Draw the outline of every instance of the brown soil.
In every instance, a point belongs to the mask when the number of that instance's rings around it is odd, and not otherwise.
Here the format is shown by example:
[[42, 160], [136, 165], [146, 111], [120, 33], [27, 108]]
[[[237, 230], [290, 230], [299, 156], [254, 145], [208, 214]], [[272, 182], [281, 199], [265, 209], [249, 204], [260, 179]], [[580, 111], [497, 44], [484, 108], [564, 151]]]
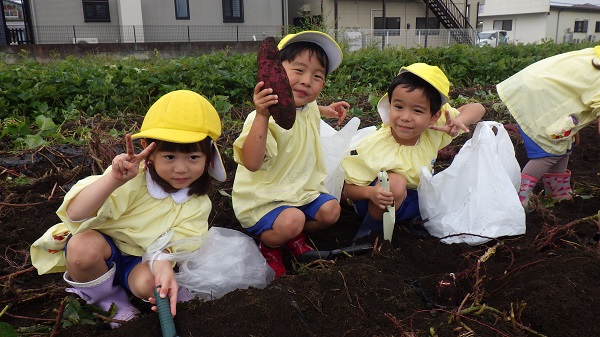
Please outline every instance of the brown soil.
[[[597, 230], [596, 219], [585, 218], [596, 215], [600, 207], [600, 155], [598, 130], [595, 125], [581, 131], [581, 142], [571, 157], [572, 184], [577, 195], [573, 201], [551, 205], [542, 197], [536, 198], [540, 203], [527, 217], [527, 233], [521, 236], [501, 238], [479, 246], [461, 244], [445, 245], [436, 238], [420, 240], [401, 230], [395, 230], [392, 245], [370, 236], [369, 242], [376, 243], [377, 249], [365, 254], [337, 259], [333, 264], [296, 265], [288, 256], [288, 275], [274, 281], [265, 289], [236, 290], [217, 300], [205, 302], [195, 301], [180, 305], [175, 323], [179, 336], [508, 336], [598, 336], [597, 308], [600, 304], [600, 278], [599, 247], [592, 239]], [[67, 294], [60, 274], [38, 276], [30, 267], [28, 248], [46, 229], [58, 221], [55, 213], [65, 193], [73, 182], [92, 173], [95, 164], [88, 154], [93, 153], [107, 164], [117, 148], [92, 146], [85, 149], [70, 147], [50, 147], [24, 153], [4, 152], [0, 154], [0, 239], [0, 311], [8, 306], [0, 320], [15, 327], [47, 326], [50, 334], [63, 299]], [[115, 330], [96, 325], [78, 325], [74, 327], [55, 329], [55, 336], [161, 336], [158, 315], [150, 311], [147, 303], [135, 301], [143, 315]], [[357, 216], [345, 206], [340, 221], [330, 228], [310, 236], [318, 248], [328, 250], [348, 246], [358, 226]], [[227, 197], [214, 193], [211, 225], [241, 230]], [[449, 272], [456, 275], [457, 292], [454, 303], [437, 295], [436, 286]], [[437, 170], [447, 167], [466, 138], [462, 136], [440, 155]], [[236, 165], [226, 157], [229, 179], [217, 187], [230, 192]], [[519, 161], [523, 163], [525, 159], [518, 134], [511, 132]], [[233, 132], [225, 132], [221, 145], [229, 147], [236, 136]], [[484, 262], [477, 263], [488, 249], [498, 244], [497, 250]], [[486, 119], [500, 120], [489, 107]], [[30, 178], [29, 183], [23, 185], [20, 176]], [[484, 310], [464, 310], [476, 305]], [[365, 119], [365, 126], [376, 123]]]

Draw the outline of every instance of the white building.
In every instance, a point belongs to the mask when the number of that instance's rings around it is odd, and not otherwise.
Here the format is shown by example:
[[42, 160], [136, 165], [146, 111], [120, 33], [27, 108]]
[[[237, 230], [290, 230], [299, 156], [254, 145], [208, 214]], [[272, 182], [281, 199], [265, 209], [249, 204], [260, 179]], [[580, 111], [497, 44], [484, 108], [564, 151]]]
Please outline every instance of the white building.
[[584, 3], [584, 0], [580, 3], [572, 1], [570, 3], [546, 0], [486, 0], [484, 4], [480, 4], [478, 12], [478, 19], [481, 30], [492, 30], [499, 29], [506, 30], [511, 41], [518, 43], [535, 43], [543, 41], [552, 40], [559, 43], [565, 42], [575, 42], [587, 40], [594, 41], [600, 38], [600, 6]]

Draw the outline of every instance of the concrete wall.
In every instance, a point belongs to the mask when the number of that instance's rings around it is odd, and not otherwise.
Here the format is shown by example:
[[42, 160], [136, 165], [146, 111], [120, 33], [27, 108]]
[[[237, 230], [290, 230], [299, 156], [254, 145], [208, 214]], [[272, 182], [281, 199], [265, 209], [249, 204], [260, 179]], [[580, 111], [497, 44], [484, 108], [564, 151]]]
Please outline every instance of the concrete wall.
[[547, 13], [531, 13], [533, 14], [510, 15], [504, 15], [480, 17], [480, 20], [483, 21], [483, 31], [488, 30], [493, 30], [493, 24], [494, 20], [512, 20], [512, 29], [508, 33], [510, 41], [514, 43], [535, 43], [547, 38], [546, 35]]
[[[595, 28], [596, 22], [600, 22], [600, 12], [568, 11], [569, 10], [551, 9], [548, 20], [546, 35], [547, 37], [552, 39], [559, 43], [563, 43], [566, 29], [569, 28], [571, 33], [573, 33], [573, 37], [574, 41], [578, 39], [581, 41], [587, 39], [591, 39], [591, 41], [600, 41], [600, 32], [595, 32]], [[587, 32], [578, 33], [574, 33], [574, 25], [575, 21], [581, 21], [584, 20], [588, 20], [588, 28]]]
[[480, 13], [480, 16], [492, 16], [516, 14], [538, 13], [543, 12], [548, 12], [550, 0], [486, 0], [483, 9]]

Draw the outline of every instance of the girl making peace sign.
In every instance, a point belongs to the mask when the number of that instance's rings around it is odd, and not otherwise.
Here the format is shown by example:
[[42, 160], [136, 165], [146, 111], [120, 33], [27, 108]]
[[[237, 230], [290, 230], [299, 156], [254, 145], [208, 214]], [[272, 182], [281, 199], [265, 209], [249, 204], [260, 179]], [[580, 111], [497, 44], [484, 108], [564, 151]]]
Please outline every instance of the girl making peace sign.
[[[128, 301], [130, 293], [141, 299], [152, 299], [154, 287], [161, 284], [160, 296], [170, 296], [171, 312], [175, 316], [175, 302], [192, 299], [189, 293], [179, 289], [171, 261], [161, 260], [141, 264], [143, 254], [155, 247], [163, 247], [169, 242], [206, 233], [208, 229], [208, 217], [212, 206], [207, 193], [211, 186], [211, 177], [223, 182], [226, 177], [221, 159], [214, 141], [221, 135], [221, 121], [214, 107], [202, 96], [188, 90], [179, 90], [164, 95], [148, 110], [139, 133], [126, 137], [126, 153], [115, 156], [111, 166], [101, 175], [87, 177], [79, 182], [67, 193], [57, 214], [62, 221], [62, 227], [54, 226], [32, 246], [32, 261], [40, 274], [66, 270], [63, 278], [72, 287], [66, 290], [77, 294], [89, 303], [108, 311], [113, 302], [118, 307], [114, 319], [129, 320], [140, 311]], [[48, 234], [55, 240], [63, 238], [64, 250], [48, 248]], [[144, 150], [135, 154], [132, 139], [140, 139]], [[172, 254], [179, 249], [176, 244], [169, 249]], [[57, 235], [58, 228], [64, 228], [61, 235]]]

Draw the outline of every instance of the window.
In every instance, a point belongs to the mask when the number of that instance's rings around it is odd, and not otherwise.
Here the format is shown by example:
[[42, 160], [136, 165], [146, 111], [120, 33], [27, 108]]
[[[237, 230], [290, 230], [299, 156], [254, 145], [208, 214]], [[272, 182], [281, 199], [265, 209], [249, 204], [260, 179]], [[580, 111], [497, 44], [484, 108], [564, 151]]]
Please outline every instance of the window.
[[222, 0], [223, 10], [223, 22], [244, 22], [243, 4], [243, 0]]
[[416, 18], [416, 35], [422, 34], [429, 35], [439, 35], [440, 23], [438, 19], [434, 17], [424, 18], [426, 17]]
[[82, 0], [83, 7], [84, 21], [87, 22], [110, 22], [110, 16], [109, 5], [108, 0], [100, 0], [90, 1]]
[[600, 32], [600, 21], [596, 21], [595, 28], [595, 32]]
[[4, 6], [4, 11], [5, 19], [10, 20], [16, 20], [20, 19], [19, 15], [19, 11], [16, 5], [6, 4]]
[[177, 20], [188, 20], [190, 19], [189, 8], [189, 0], [174, 0], [175, 10], [175, 15]]
[[384, 30], [383, 23], [383, 17], [374, 17], [373, 26], [375, 30], [374, 35], [380, 36], [385, 35], [396, 35], [396, 36], [400, 35], [401, 23], [401, 17], [386, 17], [386, 30], [384, 35], [383, 28]]
[[512, 29], [512, 20], [494, 20], [493, 23], [493, 30], [502, 30], [511, 31]]
[[588, 25], [588, 20], [584, 20], [580, 21], [575, 21], [574, 30], [575, 33], [580, 32], [587, 33]]

